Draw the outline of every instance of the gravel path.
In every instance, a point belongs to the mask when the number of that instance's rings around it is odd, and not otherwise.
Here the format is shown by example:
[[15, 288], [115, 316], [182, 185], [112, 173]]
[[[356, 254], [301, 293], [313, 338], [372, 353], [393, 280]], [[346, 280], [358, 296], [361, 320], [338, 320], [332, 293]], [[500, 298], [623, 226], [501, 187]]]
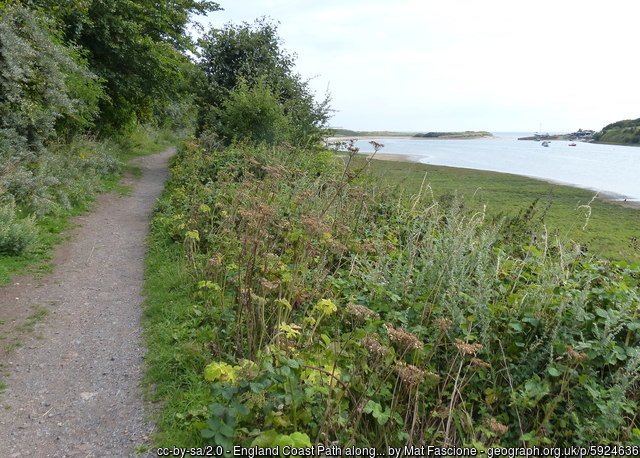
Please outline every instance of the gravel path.
[[76, 220], [79, 225], [70, 241], [61, 246], [55, 257], [53, 273], [40, 280], [22, 279], [0, 290], [0, 318], [14, 310], [25, 310], [43, 306], [49, 313], [25, 339], [23, 346], [0, 359], [9, 375], [3, 382], [8, 386], [0, 396], [0, 453], [2, 457], [122, 457], [135, 455], [135, 450], [144, 447], [152, 430], [141, 394], [144, 346], [140, 326], [145, 242], [151, 210], [167, 176], [167, 161], [173, 150], [139, 159], [143, 174], [141, 178], [128, 180], [134, 189], [130, 196], [107, 194], [99, 197], [95, 211]]

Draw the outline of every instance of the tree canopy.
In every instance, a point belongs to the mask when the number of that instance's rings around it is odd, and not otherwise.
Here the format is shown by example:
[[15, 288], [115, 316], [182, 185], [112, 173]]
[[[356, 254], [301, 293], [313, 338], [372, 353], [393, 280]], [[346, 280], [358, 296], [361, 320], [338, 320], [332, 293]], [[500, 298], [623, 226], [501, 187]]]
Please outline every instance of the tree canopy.
[[[270, 98], [279, 106], [262, 112], [273, 114], [280, 110], [288, 120], [288, 141], [295, 142], [308, 141], [312, 138], [318, 138], [322, 127], [326, 124], [329, 114], [329, 98], [317, 103], [307, 81], [294, 71], [295, 57], [282, 48], [276, 26], [262, 18], [254, 23], [228, 24], [221, 29], [214, 28], [200, 40], [201, 54], [200, 64], [206, 79], [199, 92], [199, 101], [200, 112], [198, 127], [200, 131], [212, 129], [222, 133], [229, 130], [225, 123], [231, 117], [223, 112], [233, 108], [233, 102], [247, 104], [248, 97], [255, 97], [255, 106], [262, 106]], [[246, 134], [251, 138], [256, 133], [252, 131]], [[236, 130], [236, 137], [242, 133]], [[241, 91], [242, 95], [233, 93]]]
[[188, 72], [183, 68], [191, 64], [183, 52], [193, 48], [193, 42], [187, 31], [187, 26], [194, 15], [201, 14], [220, 9], [218, 3], [208, 0], [73, 0], [62, 2], [55, 0], [24, 0], [19, 3], [44, 12], [57, 20], [67, 43], [81, 48], [85, 52], [91, 70], [103, 79], [107, 96], [101, 103], [100, 121], [106, 128], [121, 128], [137, 120], [148, 121], [156, 109], [170, 102]]

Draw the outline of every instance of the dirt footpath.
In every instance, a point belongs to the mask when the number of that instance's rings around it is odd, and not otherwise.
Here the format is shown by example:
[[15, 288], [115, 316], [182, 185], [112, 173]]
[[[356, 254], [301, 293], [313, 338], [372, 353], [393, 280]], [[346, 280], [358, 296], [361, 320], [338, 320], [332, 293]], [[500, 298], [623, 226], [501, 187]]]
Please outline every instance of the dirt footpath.
[[[0, 379], [7, 387], [0, 397], [0, 450], [3, 457], [125, 457], [143, 449], [152, 430], [141, 395], [144, 347], [140, 325], [145, 243], [151, 211], [167, 177], [167, 161], [174, 150], [139, 159], [143, 174], [141, 178], [127, 180], [134, 190], [129, 197], [112, 194], [100, 196], [93, 212], [79, 218], [72, 238], [57, 250], [53, 273], [38, 280], [23, 278], [15, 280], [12, 285], [0, 289], [0, 322], [4, 326], [32, 326], [23, 338], [22, 345], [9, 353], [0, 353], [3, 375]], [[44, 317], [36, 322], [34, 316]]]

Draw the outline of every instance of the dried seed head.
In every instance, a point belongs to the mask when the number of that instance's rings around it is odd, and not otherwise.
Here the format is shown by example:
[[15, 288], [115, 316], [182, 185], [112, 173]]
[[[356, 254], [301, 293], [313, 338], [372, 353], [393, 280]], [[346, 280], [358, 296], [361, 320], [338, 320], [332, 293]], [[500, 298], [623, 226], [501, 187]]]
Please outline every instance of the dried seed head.
[[502, 435], [508, 432], [509, 428], [505, 425], [492, 418], [489, 419], [485, 421], [485, 423], [488, 428], [493, 432], [499, 435]]
[[222, 256], [218, 254], [213, 256], [208, 260], [208, 264], [211, 266], [215, 267], [219, 267], [222, 263]]
[[371, 243], [364, 243], [359, 246], [362, 251], [366, 253], [376, 253], [376, 248], [375, 244]]
[[375, 337], [369, 336], [362, 340], [362, 344], [368, 351], [372, 356], [377, 357], [384, 357], [388, 353], [389, 349], [381, 344]]
[[568, 356], [572, 359], [578, 362], [583, 361], [587, 358], [587, 354], [583, 352], [578, 352], [574, 350], [572, 346], [567, 346], [567, 350], [566, 351]]
[[324, 233], [329, 231], [329, 227], [321, 220], [319, 218], [311, 217], [307, 217], [300, 220], [302, 224], [309, 233], [314, 234], [319, 234]]
[[400, 380], [405, 386], [410, 387], [416, 386], [424, 380], [425, 376], [425, 371], [415, 366], [410, 364], [400, 363], [396, 363], [394, 369]]
[[348, 303], [345, 308], [345, 312], [350, 316], [357, 322], [362, 323], [368, 319], [372, 319], [379, 318], [378, 314], [370, 309], [360, 304]]
[[406, 350], [415, 349], [420, 349], [424, 346], [422, 342], [415, 335], [404, 330], [399, 328], [395, 328], [389, 324], [385, 324], [385, 327], [388, 333], [390, 340], [397, 345], [402, 348]]
[[451, 327], [452, 325], [452, 321], [446, 318], [440, 318], [435, 320], [435, 322], [439, 330], [444, 333], [448, 331]]
[[286, 175], [287, 171], [284, 167], [280, 166], [263, 166], [264, 170], [271, 176], [275, 178], [280, 178]]
[[341, 254], [347, 251], [348, 251], [348, 247], [346, 246], [342, 243], [334, 239], [329, 239], [327, 243], [329, 250], [335, 254]]
[[278, 281], [270, 281], [266, 279], [261, 279], [260, 282], [262, 287], [267, 290], [274, 290], [280, 286], [280, 282]]
[[461, 354], [466, 355], [474, 355], [483, 348], [482, 344], [476, 343], [468, 343], [463, 341], [459, 339], [455, 339], [455, 344], [454, 342], [455, 347], [459, 350]]
[[475, 357], [471, 359], [471, 365], [476, 367], [483, 368], [490, 368], [491, 366], [489, 363]]

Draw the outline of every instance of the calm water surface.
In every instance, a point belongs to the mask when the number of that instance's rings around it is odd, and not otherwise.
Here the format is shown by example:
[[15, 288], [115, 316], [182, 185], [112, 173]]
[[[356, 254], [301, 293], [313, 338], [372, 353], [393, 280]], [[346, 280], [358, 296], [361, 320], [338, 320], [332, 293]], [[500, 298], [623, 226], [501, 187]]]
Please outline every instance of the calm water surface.
[[[618, 195], [620, 199], [640, 201], [640, 147], [594, 144], [578, 142], [576, 147], [568, 147], [569, 141], [551, 141], [549, 148], [542, 147], [540, 142], [530, 141], [518, 141], [517, 137], [533, 135], [529, 133], [494, 133], [494, 138], [462, 140], [415, 139], [409, 138], [370, 138], [386, 146], [379, 152], [406, 155], [421, 163], [509, 173], [537, 178]], [[372, 148], [366, 140], [359, 140], [356, 145], [364, 152], [371, 152]]]

